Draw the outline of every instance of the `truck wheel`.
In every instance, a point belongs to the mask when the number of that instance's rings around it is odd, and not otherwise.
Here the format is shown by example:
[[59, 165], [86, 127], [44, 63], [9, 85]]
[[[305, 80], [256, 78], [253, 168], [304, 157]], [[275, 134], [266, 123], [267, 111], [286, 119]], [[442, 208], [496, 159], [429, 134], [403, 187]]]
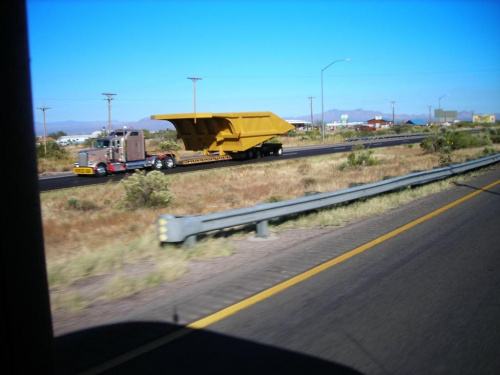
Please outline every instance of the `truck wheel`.
[[102, 164], [99, 164], [95, 170], [95, 175], [98, 177], [104, 177], [108, 175], [108, 171], [106, 165]]
[[276, 156], [281, 156], [283, 152], [283, 150], [281, 146], [280, 148], [278, 148], [273, 151], [273, 155]]
[[158, 171], [162, 170], [163, 166], [163, 162], [160, 158], [156, 158], [153, 163], [152, 168], [153, 166], [153, 169]]
[[247, 150], [246, 154], [246, 158], [249, 159], [253, 159], [255, 157], [253, 148], [248, 150]]
[[164, 167], [167, 169], [171, 169], [176, 167], [176, 164], [174, 158], [170, 157], [168, 157], [163, 160]]

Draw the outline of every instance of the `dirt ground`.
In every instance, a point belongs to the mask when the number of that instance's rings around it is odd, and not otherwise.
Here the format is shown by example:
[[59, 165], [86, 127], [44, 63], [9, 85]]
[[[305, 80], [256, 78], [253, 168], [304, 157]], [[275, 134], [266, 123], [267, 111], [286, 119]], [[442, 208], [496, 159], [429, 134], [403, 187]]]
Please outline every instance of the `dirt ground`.
[[[253, 261], [284, 250], [309, 239], [337, 229], [336, 228], [312, 228], [287, 230], [279, 234], [272, 234], [267, 238], [256, 238], [254, 233], [248, 233], [244, 239], [239, 239], [234, 242], [235, 251], [231, 256], [215, 258], [201, 261], [191, 260], [189, 266], [189, 271], [181, 278], [172, 282], [164, 282], [161, 286], [140, 292], [128, 297], [107, 301], [99, 301], [82, 311], [74, 313], [66, 312], [60, 312], [53, 314], [53, 328], [55, 336], [59, 336], [71, 332], [99, 325], [110, 316], [120, 316], [157, 299], [163, 295], [176, 293], [196, 283], [205, 281], [226, 271], [231, 270]], [[97, 293], [104, 285], [106, 280], [115, 275], [105, 275], [88, 279], [73, 285], [74, 291], [82, 294]], [[139, 263], [128, 267], [126, 271], [127, 275], [145, 273], [151, 268], [153, 264]]]

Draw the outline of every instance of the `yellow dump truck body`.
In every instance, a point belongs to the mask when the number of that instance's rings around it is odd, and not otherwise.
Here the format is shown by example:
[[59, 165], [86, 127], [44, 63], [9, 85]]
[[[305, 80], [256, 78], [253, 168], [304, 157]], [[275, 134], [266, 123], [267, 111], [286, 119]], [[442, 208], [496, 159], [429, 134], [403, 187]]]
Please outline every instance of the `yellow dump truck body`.
[[271, 112], [240, 112], [236, 113], [203, 113], [151, 115], [152, 120], [165, 120], [171, 122], [177, 130], [177, 136], [183, 140], [186, 150], [203, 151], [208, 154], [217, 152], [221, 154], [243, 152], [264, 142], [278, 135], [287, 133], [295, 127]]

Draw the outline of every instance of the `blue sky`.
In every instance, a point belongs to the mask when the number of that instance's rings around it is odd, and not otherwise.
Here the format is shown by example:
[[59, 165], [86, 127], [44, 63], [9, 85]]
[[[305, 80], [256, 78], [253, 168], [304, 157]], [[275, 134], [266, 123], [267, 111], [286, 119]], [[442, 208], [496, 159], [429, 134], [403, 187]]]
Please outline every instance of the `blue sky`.
[[193, 82], [186, 77], [202, 77], [196, 84], [196, 112], [228, 112], [269, 111], [286, 118], [309, 115], [312, 95], [313, 113], [321, 113], [321, 71], [334, 61], [350, 58], [350, 62], [340, 61], [323, 70], [323, 90], [324, 110], [334, 109], [351, 110], [360, 108], [391, 113], [394, 100], [396, 114], [428, 114], [430, 106], [437, 109], [441, 96], [441, 108], [448, 110], [467, 110], [476, 113], [500, 113], [500, 2], [495, 0], [342, 1], [312, 0], [193, 1], [127, 0], [123, 1], [27, 0], [34, 120], [42, 122], [43, 113], [36, 109], [44, 104], [52, 109], [46, 111], [46, 121], [108, 121], [107, 99], [101, 93], [116, 93], [112, 105], [112, 121], [137, 121], [155, 114], [193, 112]]

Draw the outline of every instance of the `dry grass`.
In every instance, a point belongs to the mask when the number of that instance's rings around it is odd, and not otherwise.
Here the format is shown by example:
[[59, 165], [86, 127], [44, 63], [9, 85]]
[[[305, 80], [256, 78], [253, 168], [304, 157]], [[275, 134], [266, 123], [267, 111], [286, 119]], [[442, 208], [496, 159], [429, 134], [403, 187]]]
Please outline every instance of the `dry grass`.
[[[382, 163], [372, 167], [350, 167], [341, 171], [339, 167], [346, 159], [346, 154], [334, 154], [297, 160], [285, 160], [269, 163], [171, 175], [169, 187], [175, 198], [168, 209], [146, 209], [127, 211], [119, 208], [126, 192], [120, 184], [114, 183], [42, 193], [41, 197], [45, 245], [53, 309], [66, 308], [80, 309], [86, 307], [89, 297], [76, 294], [68, 287], [84, 278], [113, 274], [106, 282], [98, 298], [117, 298], [182, 276], [189, 268], [189, 260], [231, 255], [234, 251], [230, 241], [210, 239], [190, 251], [182, 250], [175, 246], [160, 247], [156, 238], [155, 218], [160, 214], [189, 215], [205, 214], [254, 205], [258, 203], [297, 198], [309, 191], [325, 192], [348, 188], [356, 184], [375, 182], [386, 178], [409, 174], [416, 170], [429, 170], [439, 165], [437, 156], [423, 153], [419, 147], [400, 146], [396, 147], [375, 149], [373, 156]], [[329, 210], [318, 213], [315, 218], [301, 218], [285, 224], [280, 228], [291, 227], [341, 225], [345, 222], [360, 217], [374, 215], [415, 198], [411, 191], [403, 194], [395, 194], [398, 198], [381, 197], [367, 201], [362, 207], [344, 207], [335, 210], [335, 216]], [[481, 156], [483, 148], [454, 154], [454, 163], [460, 163], [473, 156]], [[129, 264], [144, 264], [144, 274], [132, 276], [125, 274]], [[87, 210], [77, 209], [68, 202], [80, 201]], [[444, 185], [431, 189], [444, 189]], [[500, 146], [495, 147], [500, 153]]]
[[[205, 214], [254, 205], [258, 203], [296, 198], [304, 195], [309, 191], [327, 192], [348, 188], [356, 184], [375, 182], [385, 178], [409, 174], [416, 170], [427, 170], [437, 166], [438, 161], [435, 155], [424, 154], [419, 148], [399, 147], [375, 149], [374, 157], [382, 161], [380, 165], [372, 167], [357, 167], [339, 171], [339, 166], [346, 158], [345, 154], [335, 154], [298, 160], [276, 161], [272, 163], [225, 168], [201, 172], [185, 173], [170, 176], [170, 190], [176, 197], [169, 208], [158, 210], [150, 209], [128, 211], [118, 208], [124, 196], [124, 189], [116, 183], [68, 189], [62, 191], [46, 192], [41, 195], [45, 242], [47, 259], [51, 261], [100, 248], [104, 245], [112, 246], [114, 242], [127, 242], [140, 236], [146, 231], [154, 227], [156, 216], [166, 212], [178, 215], [190, 215]], [[91, 203], [95, 207], [88, 210], [80, 210], [70, 207], [69, 200]], [[467, 150], [467, 154], [457, 154], [454, 158], [457, 163], [463, 161], [472, 155], [480, 155], [483, 149]]]

